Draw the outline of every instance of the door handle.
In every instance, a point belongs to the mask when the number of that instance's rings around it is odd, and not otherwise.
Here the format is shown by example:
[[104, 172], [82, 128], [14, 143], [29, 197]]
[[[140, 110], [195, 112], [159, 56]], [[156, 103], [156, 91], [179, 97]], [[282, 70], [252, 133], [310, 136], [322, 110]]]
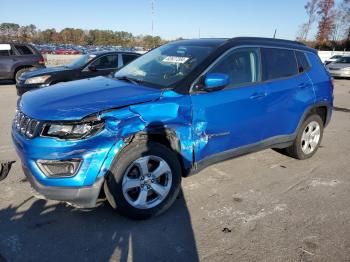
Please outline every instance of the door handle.
[[263, 92], [255, 92], [257, 93], [253, 93], [250, 97], [250, 99], [256, 100], [254, 99], [259, 99], [263, 98], [267, 96], [267, 93]]

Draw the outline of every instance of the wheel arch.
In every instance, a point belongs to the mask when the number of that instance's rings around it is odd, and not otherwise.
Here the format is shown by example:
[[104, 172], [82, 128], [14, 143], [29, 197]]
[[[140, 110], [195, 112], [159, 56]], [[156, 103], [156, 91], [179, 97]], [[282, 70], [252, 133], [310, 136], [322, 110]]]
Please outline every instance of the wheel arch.
[[332, 107], [329, 103], [325, 102], [319, 102], [308, 107], [304, 112], [301, 118], [295, 131], [296, 134], [299, 128], [306, 119], [310, 115], [315, 113], [319, 115], [323, 121], [324, 127], [326, 127], [329, 122], [331, 117]]
[[19, 70], [26, 68], [33, 68], [34, 66], [29, 64], [27, 65], [20, 65], [15, 67], [13, 71], [13, 77], [14, 79], [16, 75]]
[[34, 66], [29, 64], [27, 65], [21, 65], [17, 66], [14, 70], [15, 74], [20, 70], [26, 68], [32, 68], [36, 66]]
[[182, 175], [185, 178], [188, 174], [189, 170], [186, 166], [183, 158], [181, 154], [181, 145], [180, 140], [176, 134], [175, 130], [171, 128], [166, 128], [162, 126], [154, 127], [141, 131], [129, 136], [124, 139], [126, 146], [132, 143], [140, 141], [150, 141], [162, 144], [176, 153], [179, 162], [181, 167]]
[[309, 114], [307, 115], [311, 115], [310, 114], [314, 113], [318, 114], [321, 118], [323, 122], [323, 125], [326, 126], [327, 122], [327, 117], [328, 107], [325, 105], [319, 105], [314, 107], [309, 110]]

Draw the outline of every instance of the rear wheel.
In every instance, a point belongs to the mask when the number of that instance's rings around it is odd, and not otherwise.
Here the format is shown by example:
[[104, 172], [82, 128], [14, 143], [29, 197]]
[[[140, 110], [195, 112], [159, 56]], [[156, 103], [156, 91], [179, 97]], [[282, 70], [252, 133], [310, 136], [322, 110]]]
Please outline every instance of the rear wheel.
[[122, 151], [112, 165], [110, 173], [107, 177], [104, 187], [107, 199], [111, 206], [125, 216], [136, 219], [146, 219], [152, 216], [158, 215], [165, 211], [172, 205], [179, 193], [181, 181], [181, 168], [177, 156], [172, 150], [161, 144], [153, 142], [145, 142], [131, 144]]
[[19, 78], [23, 73], [33, 70], [33, 67], [24, 67], [26, 68], [22, 68], [17, 71], [16, 70], [15, 76], [15, 80], [17, 84], [19, 82]]
[[322, 139], [323, 133], [323, 122], [320, 116], [316, 114], [313, 114], [308, 117], [301, 126], [299, 130], [296, 138], [293, 144], [289, 147], [285, 149], [285, 153], [290, 156], [299, 159], [306, 159], [311, 157], [315, 154], [318, 149]]

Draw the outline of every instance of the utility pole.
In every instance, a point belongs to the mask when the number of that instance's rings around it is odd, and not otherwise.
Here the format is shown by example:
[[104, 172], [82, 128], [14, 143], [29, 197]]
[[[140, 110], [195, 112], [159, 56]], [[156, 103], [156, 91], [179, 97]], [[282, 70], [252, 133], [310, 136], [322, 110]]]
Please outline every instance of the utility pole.
[[154, 39], [154, 4], [155, 0], [151, 0], [151, 28], [152, 44], [152, 48], [156, 47], [155, 46]]
[[151, 17], [152, 21], [151, 26], [152, 37], [154, 37], [154, 1], [156, 0], [151, 0], [151, 13], [152, 19]]

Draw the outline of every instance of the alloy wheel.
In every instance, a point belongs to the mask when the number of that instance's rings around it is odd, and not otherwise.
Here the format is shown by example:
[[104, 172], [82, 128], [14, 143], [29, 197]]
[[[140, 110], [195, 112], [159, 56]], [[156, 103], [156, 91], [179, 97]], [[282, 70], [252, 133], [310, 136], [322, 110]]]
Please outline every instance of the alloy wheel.
[[132, 162], [126, 170], [123, 177], [122, 186], [123, 195], [128, 203], [132, 206], [139, 209], [147, 209], [152, 208], [160, 204], [166, 197], [169, 193], [172, 183], [172, 172], [169, 166], [165, 160], [157, 156], [151, 155], [147, 156], [141, 157]]
[[319, 123], [315, 121], [311, 121], [305, 128], [302, 135], [301, 140], [301, 145], [303, 153], [307, 155], [310, 154], [315, 151], [319, 143], [321, 135], [321, 129]]

